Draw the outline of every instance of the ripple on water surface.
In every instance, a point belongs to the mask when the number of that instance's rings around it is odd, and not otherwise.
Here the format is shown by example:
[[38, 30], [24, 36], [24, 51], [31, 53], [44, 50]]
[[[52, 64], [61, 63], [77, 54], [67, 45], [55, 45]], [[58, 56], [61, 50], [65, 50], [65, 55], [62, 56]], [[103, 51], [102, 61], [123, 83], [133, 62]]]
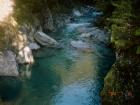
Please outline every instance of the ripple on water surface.
[[[56, 36], [60, 41], [63, 47], [62, 49], [49, 49], [43, 48], [36, 52], [35, 64], [33, 65], [32, 70], [30, 77], [27, 78], [29, 79], [24, 79], [22, 89], [20, 95], [17, 99], [12, 102], [15, 105], [100, 105], [100, 100], [99, 93], [102, 88], [103, 84], [103, 80], [106, 74], [114, 61], [114, 55], [111, 49], [107, 48], [106, 46], [101, 44], [100, 42], [96, 43], [91, 43], [91, 48], [93, 48], [93, 52], [87, 53], [81, 51], [74, 48], [70, 45], [71, 40], [75, 40], [78, 38], [77, 34], [78, 33], [74, 31], [80, 27], [89, 27], [89, 22], [87, 25], [87, 21], [90, 22], [92, 18], [96, 19], [95, 15], [93, 17], [94, 11], [96, 15], [99, 15], [97, 11], [93, 8], [92, 12], [88, 12], [88, 11], [87, 7], [85, 13], [90, 15], [80, 17], [76, 17], [76, 22], [67, 25], [63, 28], [56, 32]], [[26, 73], [30, 70], [25, 70]], [[88, 17], [91, 16], [90, 18]]]

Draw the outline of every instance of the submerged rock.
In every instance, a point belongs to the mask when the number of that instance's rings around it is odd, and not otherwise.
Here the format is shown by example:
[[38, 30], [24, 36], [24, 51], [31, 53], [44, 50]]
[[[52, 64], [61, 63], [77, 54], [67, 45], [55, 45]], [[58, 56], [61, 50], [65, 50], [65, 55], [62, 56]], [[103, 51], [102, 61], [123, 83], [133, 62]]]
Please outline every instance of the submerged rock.
[[84, 22], [86, 23], [71, 23], [67, 24], [67, 28], [66, 28], [68, 32], [73, 32], [75, 30], [78, 32], [77, 30], [81, 29], [82, 30], [86, 27], [90, 26], [92, 24], [88, 22]]
[[0, 76], [18, 76], [19, 75], [18, 71], [18, 67], [16, 61], [16, 55], [11, 51], [6, 51], [5, 53], [1, 53], [0, 56]]
[[79, 10], [73, 9], [73, 15], [77, 17], [82, 16], [82, 15]]
[[80, 35], [80, 38], [89, 38], [95, 41], [98, 41], [104, 43], [104, 44], [109, 45], [110, 43], [110, 36], [108, 35], [111, 35], [103, 30], [101, 30], [97, 28], [93, 28], [89, 29], [88, 28], [86, 29], [89, 30], [89, 32], [87, 31], [86, 30], [85, 28], [85, 32]]
[[80, 41], [71, 41], [71, 43], [70, 43], [72, 47], [73, 47], [82, 51], [87, 52], [93, 52], [93, 50], [91, 46], [87, 43], [79, 40]]
[[46, 34], [40, 31], [38, 31], [34, 36], [34, 38], [40, 45], [48, 47], [56, 47], [58, 45], [57, 41], [52, 38]]
[[27, 46], [26, 46], [21, 50], [19, 51], [17, 59], [18, 63], [23, 64], [32, 64], [34, 61], [33, 55], [31, 49]]

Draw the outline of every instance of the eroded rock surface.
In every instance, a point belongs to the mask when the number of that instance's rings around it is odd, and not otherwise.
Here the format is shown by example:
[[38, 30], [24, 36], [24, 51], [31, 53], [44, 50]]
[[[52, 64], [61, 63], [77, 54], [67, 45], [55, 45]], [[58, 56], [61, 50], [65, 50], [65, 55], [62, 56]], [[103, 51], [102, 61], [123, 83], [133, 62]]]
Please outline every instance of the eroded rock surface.
[[31, 64], [35, 61], [34, 60], [33, 55], [31, 49], [27, 46], [26, 46], [21, 50], [19, 51], [17, 59], [18, 63], [24, 64], [28, 64], [26, 63]]
[[0, 53], [0, 76], [18, 76], [19, 75], [18, 71], [18, 67], [16, 61], [16, 55], [11, 51], [7, 51], [4, 53]]
[[56, 47], [58, 45], [57, 41], [52, 38], [43, 32], [39, 31], [34, 35], [34, 39], [41, 45], [47, 47]]
[[71, 41], [71, 43], [70, 43], [72, 47], [73, 47], [79, 50], [86, 52], [93, 52], [93, 50], [91, 46], [89, 46], [91, 45], [87, 43], [80, 40], [76, 41]]

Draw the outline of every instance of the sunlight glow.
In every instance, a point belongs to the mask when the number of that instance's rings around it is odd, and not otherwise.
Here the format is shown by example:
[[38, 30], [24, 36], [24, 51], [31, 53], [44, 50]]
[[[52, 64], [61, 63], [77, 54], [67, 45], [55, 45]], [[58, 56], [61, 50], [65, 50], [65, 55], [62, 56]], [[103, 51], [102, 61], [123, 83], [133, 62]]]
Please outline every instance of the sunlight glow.
[[13, 7], [14, 3], [13, 0], [0, 0], [0, 22], [4, 21], [5, 19], [6, 18], [11, 15], [13, 11]]

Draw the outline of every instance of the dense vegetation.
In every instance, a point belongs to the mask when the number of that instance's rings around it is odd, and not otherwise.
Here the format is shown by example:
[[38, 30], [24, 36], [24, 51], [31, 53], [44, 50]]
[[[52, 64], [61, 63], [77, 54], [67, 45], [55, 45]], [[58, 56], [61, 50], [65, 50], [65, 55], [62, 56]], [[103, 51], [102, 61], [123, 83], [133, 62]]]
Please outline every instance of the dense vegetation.
[[105, 16], [104, 22], [109, 28], [111, 32], [112, 36], [111, 40], [115, 45], [116, 48], [121, 49], [128, 49], [134, 47], [138, 47], [134, 49], [133, 48], [138, 55], [139, 49], [139, 36], [140, 32], [139, 25], [139, 18], [140, 20], [139, 11], [140, 11], [138, 6], [139, 2], [138, 0], [111, 0], [106, 1], [104, 0], [100, 1], [96, 0], [96, 6], [100, 8], [100, 9], [104, 11]]
[[[117, 56], [116, 62], [113, 66], [110, 72], [107, 76], [105, 80], [105, 86], [103, 92], [103, 102], [104, 104], [113, 105], [126, 105], [130, 104], [134, 105], [138, 105], [139, 101], [139, 83], [140, 77], [139, 72], [140, 68], [139, 66], [140, 62], [139, 58], [140, 58], [140, 30], [140, 21], [139, 23], [140, 16], [139, 14], [140, 10], [139, 6], [138, 6], [140, 2], [139, 0], [112, 0], [108, 1], [102, 0], [102, 2], [97, 0], [96, 5], [97, 3], [97, 7], [101, 8], [101, 10], [103, 10], [105, 15], [102, 21], [107, 26], [111, 33], [111, 41], [113, 46], [116, 50], [116, 58]], [[111, 96], [105, 95], [108, 94], [107, 91], [111, 93]]]

